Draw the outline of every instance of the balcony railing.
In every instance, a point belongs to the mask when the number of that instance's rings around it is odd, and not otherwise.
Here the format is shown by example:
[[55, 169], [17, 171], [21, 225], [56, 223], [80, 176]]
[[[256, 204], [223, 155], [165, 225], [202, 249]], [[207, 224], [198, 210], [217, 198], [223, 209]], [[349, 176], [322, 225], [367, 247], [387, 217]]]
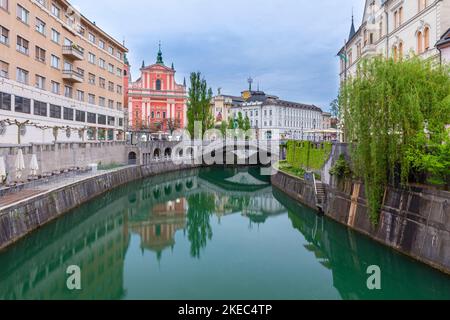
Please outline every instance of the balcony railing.
[[82, 83], [84, 80], [84, 76], [80, 73], [74, 70], [63, 70], [63, 79], [69, 82], [80, 83]]
[[63, 46], [63, 55], [73, 60], [83, 60], [84, 58], [84, 52], [81, 50], [76, 46], [72, 45], [73, 46]]

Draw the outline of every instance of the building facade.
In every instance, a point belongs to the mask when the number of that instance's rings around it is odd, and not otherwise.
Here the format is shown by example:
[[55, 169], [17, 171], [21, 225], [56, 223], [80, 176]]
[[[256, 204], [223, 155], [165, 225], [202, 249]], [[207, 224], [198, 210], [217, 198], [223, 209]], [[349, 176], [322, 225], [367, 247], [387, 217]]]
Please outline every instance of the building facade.
[[211, 109], [215, 120], [216, 126], [220, 126], [223, 121], [228, 122], [230, 117], [232, 108], [240, 106], [245, 100], [241, 97], [227, 95], [223, 95], [219, 92], [218, 96], [213, 97], [211, 104]]
[[0, 144], [27, 143], [47, 143], [57, 141], [73, 141], [124, 140], [123, 78], [125, 47], [76, 10], [65, 0], [42, 1], [24, 0], [0, 0]]
[[442, 63], [450, 63], [450, 27], [443, 35], [437, 44], [437, 47], [440, 52], [441, 56], [440, 59]]
[[340, 81], [345, 81], [347, 77], [356, 74], [357, 65], [361, 58], [379, 55], [396, 59], [406, 58], [417, 55], [425, 59], [438, 59], [439, 53], [436, 44], [441, 36], [450, 26], [450, 0], [366, 0], [362, 23], [356, 31], [353, 21], [348, 39], [339, 52], [341, 58], [340, 73]]
[[148, 130], [151, 132], [162, 132], [167, 133], [179, 128], [185, 128], [187, 124], [187, 97], [185, 80], [183, 85], [178, 84], [175, 79], [175, 71], [174, 67], [168, 67], [164, 64], [161, 49], [160, 47], [157, 57], [156, 63], [146, 67], [144, 61], [140, 70], [141, 74], [140, 78], [130, 84], [128, 88], [128, 104], [129, 124], [133, 130]]
[[320, 132], [322, 128], [322, 110], [317, 106], [298, 103], [281, 100], [277, 97], [272, 95], [268, 95], [261, 91], [252, 91], [247, 99], [241, 104], [232, 108], [233, 119], [237, 119], [240, 111], [244, 118], [248, 116], [252, 128], [256, 130], [259, 139], [278, 140], [288, 139], [318, 141], [323, 138]]

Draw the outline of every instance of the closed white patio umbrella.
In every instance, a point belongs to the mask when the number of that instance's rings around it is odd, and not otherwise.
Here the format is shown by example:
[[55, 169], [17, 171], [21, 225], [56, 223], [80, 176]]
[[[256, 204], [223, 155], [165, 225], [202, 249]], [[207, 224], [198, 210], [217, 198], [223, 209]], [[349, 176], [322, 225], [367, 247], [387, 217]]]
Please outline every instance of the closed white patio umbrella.
[[33, 154], [31, 159], [30, 166], [30, 173], [32, 176], [36, 176], [38, 172], [39, 168], [39, 167], [36, 154]]
[[6, 177], [6, 169], [4, 157], [0, 157], [0, 183], [2, 183]]
[[15, 164], [16, 175], [16, 179], [19, 180], [22, 178], [23, 171], [25, 168], [24, 158], [22, 149], [19, 149], [16, 159]]

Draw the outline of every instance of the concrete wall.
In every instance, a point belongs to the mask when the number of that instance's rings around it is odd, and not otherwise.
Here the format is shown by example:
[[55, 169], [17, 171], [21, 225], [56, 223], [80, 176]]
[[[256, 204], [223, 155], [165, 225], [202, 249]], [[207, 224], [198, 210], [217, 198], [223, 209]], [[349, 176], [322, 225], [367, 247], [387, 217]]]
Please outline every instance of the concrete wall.
[[[118, 142], [75, 143], [37, 144], [24, 145], [21, 148], [24, 154], [25, 168], [22, 176], [26, 178], [29, 174], [30, 163], [32, 155], [36, 154], [38, 160], [39, 168], [38, 174], [74, 167], [85, 167], [92, 163], [112, 164], [110, 163], [127, 164], [126, 144], [123, 142]], [[13, 181], [15, 176], [15, 163], [19, 147], [16, 145], [6, 146], [4, 145], [0, 147], [0, 157], [4, 157], [6, 166], [6, 171], [8, 174], [8, 182]]]
[[162, 162], [144, 166], [138, 166], [128, 167], [104, 174], [99, 175], [68, 186], [49, 191], [43, 194], [28, 199], [1, 209], [0, 214], [0, 249], [5, 248], [35, 230], [86, 202], [114, 188], [132, 181], [162, 173], [193, 168], [193, 165], [176, 165], [171, 162]]
[[[380, 217], [380, 224], [375, 227], [370, 222], [363, 184], [352, 181], [344, 181], [340, 183], [333, 182], [332, 186], [327, 187], [327, 201], [324, 209], [325, 215], [381, 243], [444, 272], [450, 274], [450, 193], [445, 191], [411, 188], [411, 190], [387, 189]], [[272, 182], [275, 187], [283, 191], [296, 200], [310, 207], [315, 208], [314, 195], [314, 189], [312, 183], [283, 173], [279, 173], [272, 177]]]

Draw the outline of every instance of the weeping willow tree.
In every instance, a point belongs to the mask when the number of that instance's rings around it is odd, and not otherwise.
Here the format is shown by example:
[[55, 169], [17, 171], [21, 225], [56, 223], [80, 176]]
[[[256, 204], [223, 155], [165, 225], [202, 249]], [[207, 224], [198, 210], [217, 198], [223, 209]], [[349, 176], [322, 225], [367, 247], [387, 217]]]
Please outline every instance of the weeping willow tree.
[[[396, 62], [392, 59], [378, 57], [361, 62], [355, 76], [351, 78], [342, 86], [339, 101], [344, 122], [346, 139], [351, 143], [352, 157], [355, 172], [364, 182], [372, 223], [377, 224], [385, 190], [387, 185], [399, 185], [406, 186], [412, 177], [435, 172], [444, 177], [449, 175], [449, 165], [445, 169], [439, 161], [449, 161], [449, 133], [446, 128], [450, 121], [450, 74], [448, 66], [437, 66], [417, 58]], [[430, 156], [435, 157], [438, 161], [430, 161]]]

